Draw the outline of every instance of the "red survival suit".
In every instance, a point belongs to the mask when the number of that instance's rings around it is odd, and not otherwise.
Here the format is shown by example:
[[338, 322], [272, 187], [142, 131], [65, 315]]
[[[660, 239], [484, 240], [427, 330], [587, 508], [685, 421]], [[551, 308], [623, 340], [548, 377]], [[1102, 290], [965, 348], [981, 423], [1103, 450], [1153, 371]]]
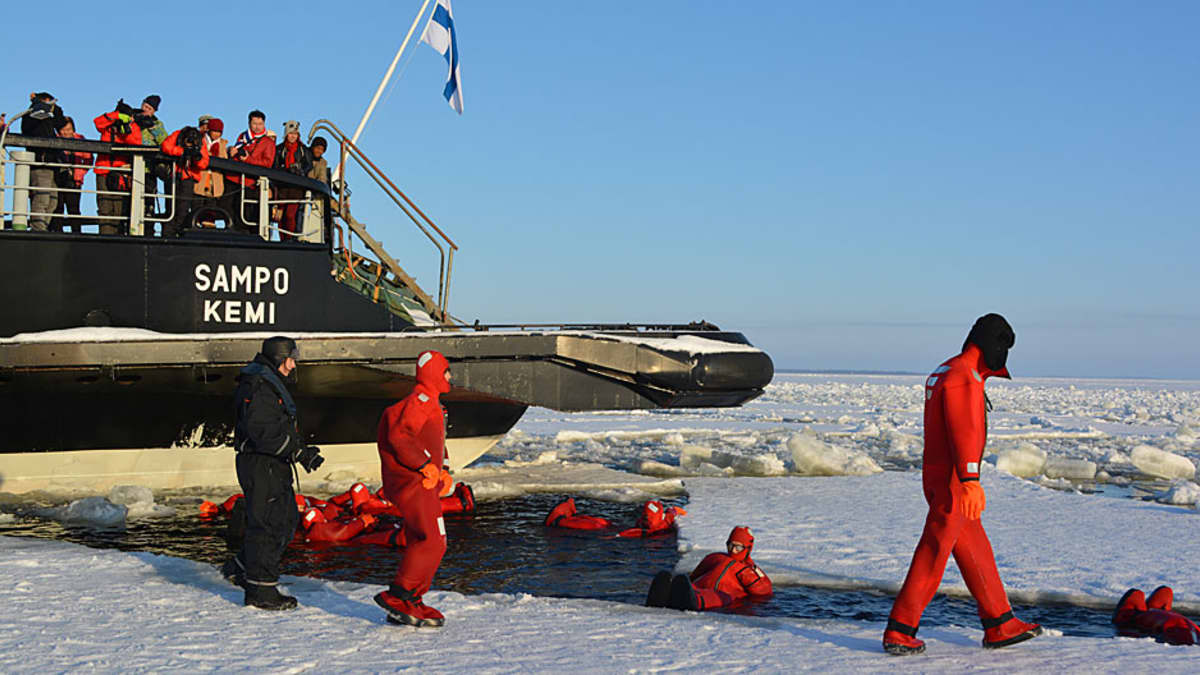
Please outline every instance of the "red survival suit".
[[602, 517], [578, 514], [573, 497], [562, 501], [552, 509], [545, 521], [545, 526], [581, 530], [599, 530], [611, 527], [611, 522]]
[[[764, 598], [774, 593], [771, 580], [754, 562], [750, 556], [754, 540], [752, 533], [749, 528], [740, 526], [732, 530], [727, 541], [727, 553], [715, 552], [705, 557], [689, 576], [692, 583], [695, 609], [704, 610], [731, 606], [749, 597]], [[737, 546], [745, 547], [737, 551]]]
[[384, 411], [378, 429], [377, 440], [380, 457], [384, 494], [398, 509], [404, 521], [407, 549], [389, 589], [375, 596], [376, 602], [387, 611], [390, 621], [420, 626], [439, 626], [445, 623], [440, 613], [422, 603], [421, 598], [429, 589], [446, 549], [445, 529], [439, 494], [448, 490], [453, 481], [443, 466], [445, 458], [445, 432], [444, 411], [439, 402], [439, 395], [451, 391], [449, 365], [444, 356], [434, 350], [419, 354], [417, 365], [417, 384], [408, 396]]
[[683, 516], [687, 513], [684, 509], [677, 507], [665, 507], [660, 501], [652, 500], [644, 503], [637, 521], [637, 527], [622, 531], [616, 536], [623, 537], [649, 537], [665, 535], [675, 531], [675, 521], [677, 517]]
[[1118, 604], [1112, 619], [1113, 624], [1117, 627], [1121, 635], [1137, 637], [1152, 637], [1167, 643], [1177, 645], [1200, 645], [1200, 627], [1181, 614], [1172, 610], [1173, 592], [1169, 586], [1159, 586], [1147, 600], [1142, 591], [1135, 588], [1127, 591]]
[[326, 520], [321, 511], [315, 508], [308, 508], [301, 518], [301, 526], [304, 531], [304, 542], [345, 542], [374, 527], [376, 520], [373, 516], [365, 514], [349, 520]]
[[980, 519], [967, 519], [963, 505], [967, 492], [976, 491], [982, 511], [982, 489], [979, 485], [979, 467], [986, 439], [985, 378], [992, 376], [1010, 377], [1001, 357], [998, 370], [988, 369], [981, 347], [969, 342], [962, 353], [944, 362], [927, 379], [925, 388], [923, 486], [929, 511], [907, 575], [890, 614], [883, 641], [885, 650], [893, 654], [920, 653], [925, 644], [915, 638], [921, 615], [938, 588], [951, 552], [975, 601], [985, 630], [984, 647], [999, 647], [1040, 634], [1040, 627], [1014, 618], [994, 558], [993, 552]]

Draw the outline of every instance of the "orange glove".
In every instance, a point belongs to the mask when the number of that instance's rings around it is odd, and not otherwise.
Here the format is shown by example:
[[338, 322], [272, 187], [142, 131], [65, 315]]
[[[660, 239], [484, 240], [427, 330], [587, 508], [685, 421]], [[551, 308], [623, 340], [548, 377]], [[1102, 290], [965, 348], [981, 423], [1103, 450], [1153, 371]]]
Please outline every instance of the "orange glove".
[[454, 480], [446, 469], [442, 468], [440, 472], [439, 477], [439, 481], [438, 492], [439, 496], [447, 496], [452, 492], [454, 484]]
[[423, 477], [421, 484], [423, 488], [430, 490], [434, 490], [438, 484], [441, 470], [428, 462], [418, 470]]
[[377, 519], [369, 514], [363, 514], [360, 518], [364, 526], [364, 529], [369, 529], [376, 523]]
[[965, 517], [969, 520], [978, 520], [986, 507], [986, 499], [984, 490], [978, 481], [969, 481], [962, 484], [963, 491], [962, 498], [962, 511]]

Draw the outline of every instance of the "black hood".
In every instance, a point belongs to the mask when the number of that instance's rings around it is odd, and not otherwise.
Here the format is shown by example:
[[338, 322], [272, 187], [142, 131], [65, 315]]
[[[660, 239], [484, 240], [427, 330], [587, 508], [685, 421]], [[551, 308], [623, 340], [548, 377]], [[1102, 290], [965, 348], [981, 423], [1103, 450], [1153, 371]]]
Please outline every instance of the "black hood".
[[1005, 370], [1008, 352], [1015, 345], [1015, 334], [1011, 326], [1003, 316], [995, 313], [989, 313], [977, 319], [963, 345], [963, 351], [970, 344], [974, 344], [981, 350], [985, 364], [990, 371], [1000, 371]]

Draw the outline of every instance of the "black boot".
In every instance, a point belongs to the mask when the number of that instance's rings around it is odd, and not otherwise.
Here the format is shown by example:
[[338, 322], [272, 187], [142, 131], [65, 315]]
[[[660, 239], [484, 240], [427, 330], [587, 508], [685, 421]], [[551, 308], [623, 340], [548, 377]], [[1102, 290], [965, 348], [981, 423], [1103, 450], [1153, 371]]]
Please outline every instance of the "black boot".
[[672, 579], [669, 591], [669, 607], [681, 610], [697, 610], [697, 605], [695, 595], [690, 580], [687, 575], [679, 574]]
[[280, 594], [276, 585], [262, 585], [247, 581], [244, 601], [245, 605], [273, 611], [294, 609], [298, 605], [296, 598]]
[[650, 607], [668, 607], [669, 596], [671, 585], [671, 573], [666, 571], [661, 571], [655, 576], [650, 586], [648, 594], [646, 599], [645, 606]]
[[246, 588], [245, 573], [235, 557], [225, 562], [220, 569], [221, 575], [230, 583], [236, 586]]

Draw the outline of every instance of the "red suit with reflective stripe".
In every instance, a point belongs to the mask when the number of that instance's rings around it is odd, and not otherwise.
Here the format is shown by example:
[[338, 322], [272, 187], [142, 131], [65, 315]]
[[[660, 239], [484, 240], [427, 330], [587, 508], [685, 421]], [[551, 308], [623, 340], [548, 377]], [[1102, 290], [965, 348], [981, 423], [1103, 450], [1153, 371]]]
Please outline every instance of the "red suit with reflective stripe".
[[923, 486], [929, 509], [922, 535], [917, 545], [909, 571], [891, 612], [890, 619], [915, 629], [941, 581], [949, 556], [953, 555], [966, 584], [976, 601], [979, 614], [985, 625], [1011, 611], [995, 562], [993, 552], [980, 520], [968, 520], [962, 512], [961, 502], [964, 482], [979, 480], [979, 465], [986, 440], [986, 419], [984, 380], [991, 375], [1009, 376], [1006, 370], [992, 371], [987, 369], [978, 346], [971, 344], [961, 354], [946, 361], [929, 376], [925, 386]]
[[[436, 352], [424, 352], [418, 362], [417, 384], [408, 396], [384, 411], [378, 429], [377, 440], [384, 492], [404, 519], [405, 534], [408, 545], [392, 585], [403, 588], [420, 598], [429, 589], [446, 549], [446, 538], [441, 504], [435, 487], [423, 487], [422, 467], [429, 465], [440, 469], [444, 461], [445, 426], [444, 411], [437, 396], [450, 390], [450, 384], [446, 377], [448, 365], [444, 357]], [[427, 353], [435, 355], [421, 363]]]
[[607, 519], [597, 516], [591, 516], [577, 513], [577, 508], [572, 497], [556, 505], [548, 515], [544, 523], [548, 527], [555, 527], [580, 530], [598, 530], [607, 528], [612, 525]]
[[1170, 587], [1162, 586], [1155, 590], [1148, 600], [1140, 589], [1131, 589], [1124, 595], [1114, 613], [1112, 621], [1122, 636], [1134, 637], [1153, 637], [1158, 640], [1175, 645], [1200, 645], [1200, 627], [1186, 617], [1172, 609], [1173, 601], [1173, 591]]
[[751, 596], [760, 598], [770, 596], [773, 592], [773, 586], [770, 580], [747, 554], [742, 560], [723, 552], [714, 552], [705, 557], [689, 576], [692, 582], [699, 610], [713, 609], [733, 605]]
[[633, 538], [665, 535], [676, 531], [675, 519], [680, 516], [686, 515], [686, 511], [678, 507], [665, 507], [660, 501], [652, 500], [644, 503], [637, 521], [637, 527], [624, 530], [616, 535], [620, 537]]
[[310, 507], [301, 518], [301, 524], [306, 533], [304, 539], [309, 542], [343, 542], [351, 539], [374, 526], [375, 520], [372, 516], [366, 515], [347, 521], [327, 521], [319, 510]]

